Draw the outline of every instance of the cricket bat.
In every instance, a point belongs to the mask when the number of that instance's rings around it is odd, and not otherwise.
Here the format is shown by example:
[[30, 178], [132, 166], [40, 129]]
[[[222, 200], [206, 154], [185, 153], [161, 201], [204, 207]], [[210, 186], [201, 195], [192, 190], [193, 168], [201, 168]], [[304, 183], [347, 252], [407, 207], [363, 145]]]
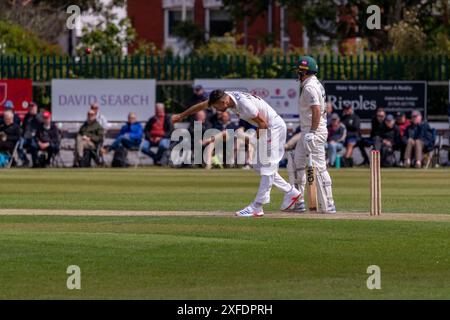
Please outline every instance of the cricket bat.
[[308, 202], [309, 210], [312, 211], [317, 211], [317, 190], [315, 173], [315, 169], [312, 162], [312, 158], [311, 155], [308, 155], [307, 177], [307, 181]]

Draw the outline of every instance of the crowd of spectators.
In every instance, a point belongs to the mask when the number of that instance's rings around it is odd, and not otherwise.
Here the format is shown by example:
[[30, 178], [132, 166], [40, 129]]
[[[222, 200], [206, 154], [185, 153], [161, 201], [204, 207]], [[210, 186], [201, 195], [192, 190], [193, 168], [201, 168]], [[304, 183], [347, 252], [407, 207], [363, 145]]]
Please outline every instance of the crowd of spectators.
[[[415, 110], [411, 112], [411, 117], [409, 120], [404, 112], [398, 112], [394, 114], [387, 114], [381, 106], [377, 108], [374, 116], [371, 121], [371, 126], [370, 133], [368, 137], [363, 136], [361, 128], [361, 121], [359, 117], [354, 111], [351, 105], [344, 105], [341, 117], [338, 113], [333, 113], [332, 106], [328, 104], [327, 109], [328, 129], [329, 133], [328, 138], [327, 146], [326, 144], [329, 165], [334, 167], [337, 155], [341, 151], [342, 161], [342, 166], [351, 168], [354, 164], [353, 157], [353, 153], [356, 147], [360, 150], [361, 155], [363, 159], [362, 165], [369, 164], [369, 159], [366, 152], [367, 148], [380, 151], [381, 157], [381, 165], [387, 167], [397, 166], [404, 167], [414, 166], [416, 168], [422, 168], [424, 154], [429, 152], [433, 149], [435, 140], [434, 131], [427, 122], [424, 121], [422, 115], [419, 111]], [[399, 159], [395, 156], [395, 151], [399, 151]]]
[[[381, 107], [377, 108], [371, 123], [370, 133], [363, 134], [361, 127], [361, 120], [350, 105], [344, 105], [341, 113], [334, 112], [332, 105], [328, 103], [326, 108], [328, 129], [328, 138], [326, 146], [328, 166], [351, 167], [355, 165], [353, 158], [354, 150], [359, 149], [362, 159], [361, 165], [367, 165], [369, 161], [367, 150], [380, 150], [382, 166], [398, 166], [422, 168], [424, 154], [432, 150], [434, 145], [434, 133], [419, 111], [413, 111], [409, 117], [404, 113], [389, 114]], [[86, 120], [79, 129], [75, 137], [74, 158], [73, 167], [83, 167], [90, 166], [93, 159], [98, 164], [103, 161], [103, 156], [110, 152], [116, 154], [130, 150], [137, 150], [150, 157], [155, 165], [167, 165], [172, 143], [170, 139], [173, 129], [170, 115], [166, 113], [164, 104], [158, 102], [155, 107], [155, 115], [148, 120], [144, 127], [138, 120], [135, 114], [130, 111], [127, 122], [122, 126], [111, 145], [104, 145], [105, 137], [110, 125], [105, 116], [100, 113], [100, 106], [94, 102], [88, 111]], [[0, 154], [12, 155], [16, 149], [22, 166], [30, 166], [28, 155], [30, 155], [33, 167], [47, 167], [60, 150], [61, 134], [51, 119], [51, 112], [43, 110], [39, 111], [38, 105], [32, 101], [29, 105], [29, 110], [22, 121], [13, 111], [14, 107], [11, 101], [6, 101], [4, 105], [4, 113], [0, 120]], [[250, 168], [254, 146], [250, 141], [254, 138], [250, 129], [256, 129], [245, 121], [233, 121], [229, 113], [207, 109], [199, 112], [188, 119], [188, 128], [193, 138], [195, 126], [201, 130], [202, 135], [198, 142], [192, 139], [192, 151], [195, 143], [200, 144], [205, 155], [204, 166], [209, 169], [216, 165], [232, 165], [237, 162], [238, 150], [245, 148], [244, 168]], [[208, 99], [202, 86], [195, 86], [192, 97], [185, 104], [186, 108]], [[299, 128], [293, 132], [287, 133], [290, 139], [286, 145], [287, 149], [294, 147], [299, 138]], [[227, 130], [235, 130], [234, 150], [226, 152], [225, 143], [230, 137]], [[214, 145], [217, 138], [222, 138], [224, 145], [222, 154], [218, 154]], [[218, 133], [212, 136], [202, 136], [208, 129], [216, 129]]]

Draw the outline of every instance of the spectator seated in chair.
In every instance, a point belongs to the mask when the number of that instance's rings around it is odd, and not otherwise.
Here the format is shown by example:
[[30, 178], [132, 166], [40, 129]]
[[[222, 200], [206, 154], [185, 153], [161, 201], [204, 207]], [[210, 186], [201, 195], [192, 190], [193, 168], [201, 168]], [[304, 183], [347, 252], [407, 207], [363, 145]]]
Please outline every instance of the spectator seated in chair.
[[104, 128], [100, 125], [96, 119], [96, 114], [94, 110], [89, 110], [87, 115], [87, 119], [85, 123], [80, 128], [76, 138], [75, 151], [74, 167], [86, 166], [88, 163], [81, 163], [81, 161], [84, 157], [86, 151], [95, 151], [103, 141], [104, 133]]
[[397, 112], [396, 117], [396, 124], [399, 129], [400, 139], [399, 143], [397, 144], [395, 149], [400, 151], [400, 161], [399, 165], [403, 167], [403, 161], [407, 144], [408, 137], [407, 139], [406, 135], [406, 132], [407, 128], [411, 125], [411, 121], [410, 120], [406, 118], [406, 114], [403, 112]]
[[14, 113], [10, 110], [6, 110], [3, 115], [3, 119], [0, 125], [0, 153], [7, 154], [12, 157], [15, 147], [20, 138], [21, 134], [21, 130], [19, 125], [14, 122]]
[[101, 115], [99, 108], [99, 104], [96, 102], [95, 102], [90, 105], [90, 109], [94, 111], [96, 114], [96, 119], [97, 121], [102, 127], [105, 131], [109, 128], [109, 124], [106, 118], [102, 113]]
[[355, 114], [352, 106], [348, 104], [343, 106], [343, 115], [341, 121], [345, 126], [347, 131], [347, 135], [345, 143], [346, 150], [345, 154], [343, 158], [343, 166], [348, 167], [353, 167], [353, 152], [354, 148], [358, 143], [360, 139], [360, 118]]
[[377, 135], [374, 138], [374, 149], [380, 151], [381, 155], [381, 166], [386, 167], [391, 167], [395, 165], [396, 161], [394, 152], [400, 143], [401, 140], [400, 135], [399, 127], [395, 124], [395, 120], [393, 116], [389, 114], [385, 118], [383, 124], [379, 127]]
[[116, 150], [120, 148], [124, 148], [130, 150], [135, 150], [139, 148], [141, 143], [143, 134], [143, 130], [141, 124], [137, 120], [136, 114], [134, 112], [130, 112], [128, 116], [128, 121], [121, 129], [119, 134], [111, 146], [103, 148], [103, 153], [106, 153], [110, 151]]
[[[33, 162], [33, 167], [46, 167], [50, 165], [50, 162], [53, 156], [59, 152], [60, 142], [60, 135], [58, 130], [55, 124], [51, 120], [51, 113], [47, 111], [43, 113], [43, 123], [40, 125], [32, 142], [31, 149], [32, 158]], [[42, 152], [43, 158], [39, 157], [39, 152]]]
[[335, 166], [336, 156], [339, 151], [343, 150], [346, 138], [347, 132], [345, 125], [341, 123], [338, 114], [334, 113], [331, 117], [331, 123], [328, 127], [328, 137], [326, 146], [328, 157], [328, 159], [330, 166]]
[[29, 165], [29, 161], [26, 155], [26, 152], [31, 152], [32, 143], [35, 136], [40, 126], [43, 122], [42, 115], [38, 113], [38, 106], [35, 102], [30, 102], [29, 107], [29, 112], [25, 116], [22, 125], [22, 136], [20, 141], [20, 145], [18, 150], [20, 158], [24, 167]]
[[421, 168], [424, 154], [432, 149], [434, 145], [433, 136], [432, 130], [429, 124], [423, 121], [421, 113], [418, 111], [412, 111], [412, 123], [407, 129], [405, 135], [407, 139], [407, 143], [405, 153], [404, 163], [405, 167], [411, 166], [412, 162], [412, 153], [414, 149], [414, 155], [415, 162], [414, 166], [417, 168]]
[[[11, 100], [7, 100], [3, 105], [5, 113], [7, 111], [11, 111], [13, 114], [13, 122], [18, 125], [19, 125], [19, 128], [21, 124], [21, 120], [20, 117], [16, 114], [14, 112], [14, 105], [12, 101]], [[4, 125], [4, 117], [0, 117], [0, 127], [3, 123]]]
[[368, 165], [370, 162], [365, 148], [373, 146], [375, 141], [380, 135], [380, 130], [383, 124], [386, 117], [386, 113], [383, 107], [378, 107], [374, 116], [371, 121], [371, 130], [369, 138], [361, 137], [358, 144], [359, 149], [363, 158], [363, 165], [366, 164]]
[[[229, 163], [227, 157], [231, 157], [231, 155], [227, 155], [226, 148], [226, 142], [229, 137], [227, 130], [233, 130], [233, 132], [237, 129], [237, 125], [233, 123], [230, 119], [230, 115], [228, 112], [224, 111], [219, 119], [213, 128], [221, 132], [216, 135], [207, 138], [202, 142], [206, 147], [206, 160], [205, 158], [206, 165], [206, 169], [210, 169], [213, 164], [219, 165], [217, 166], [222, 167], [223, 164], [228, 164], [230, 165], [235, 162]], [[223, 143], [222, 148], [223, 154], [221, 155], [222, 159], [222, 163], [218, 158], [217, 150], [214, 148], [216, 140], [220, 139], [221, 137]], [[235, 159], [237, 150], [234, 148], [233, 150], [229, 150], [232, 154], [233, 159]], [[213, 158], [213, 152], [214, 151], [215, 155]]]
[[[169, 149], [170, 145], [170, 136], [173, 130], [173, 128], [170, 116], [165, 113], [165, 108], [163, 103], [157, 103], [155, 107], [155, 116], [151, 117], [147, 123], [144, 129], [145, 136], [145, 140], [142, 147], [142, 152], [152, 158], [155, 164], [159, 165], [162, 157], [165, 151]], [[153, 147], [158, 147], [156, 153], [150, 150]]]

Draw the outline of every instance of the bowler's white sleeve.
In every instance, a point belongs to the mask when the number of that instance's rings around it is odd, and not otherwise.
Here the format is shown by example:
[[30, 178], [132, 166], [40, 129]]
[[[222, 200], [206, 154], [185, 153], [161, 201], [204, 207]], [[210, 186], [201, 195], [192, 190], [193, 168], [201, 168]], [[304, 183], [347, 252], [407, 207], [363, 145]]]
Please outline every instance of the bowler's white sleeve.
[[259, 112], [258, 109], [254, 103], [249, 99], [241, 99], [240, 103], [241, 107], [241, 111], [240, 112], [243, 119], [253, 119], [257, 116]]
[[308, 108], [309, 107], [316, 105], [320, 105], [320, 98], [319, 94], [317, 90], [311, 86], [306, 86], [304, 89], [303, 87], [305, 99], [304, 100], [307, 104]]

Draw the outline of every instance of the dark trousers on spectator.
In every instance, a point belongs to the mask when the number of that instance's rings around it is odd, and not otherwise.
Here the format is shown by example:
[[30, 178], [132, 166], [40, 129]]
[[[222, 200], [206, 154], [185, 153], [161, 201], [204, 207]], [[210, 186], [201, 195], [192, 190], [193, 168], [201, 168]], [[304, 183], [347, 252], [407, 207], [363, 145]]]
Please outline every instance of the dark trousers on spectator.
[[[369, 158], [366, 152], [365, 148], [368, 147], [372, 146], [374, 143], [374, 141], [370, 138], [360, 138], [357, 144], [361, 154], [363, 158], [363, 164], [368, 164], [370, 163]], [[380, 149], [375, 149], [378, 150]]]
[[19, 144], [18, 151], [19, 157], [23, 162], [28, 163], [28, 159], [26, 155], [26, 151], [31, 152], [32, 142], [33, 144], [33, 138], [26, 138], [22, 137]]
[[[44, 150], [41, 150], [36, 140], [33, 140], [30, 147], [30, 152], [32, 156], [33, 166], [34, 167], [48, 166], [53, 156], [57, 154], [59, 151], [59, 147], [51, 144]], [[44, 163], [41, 163], [38, 155], [40, 151], [45, 152], [47, 155], [45, 159]]]

